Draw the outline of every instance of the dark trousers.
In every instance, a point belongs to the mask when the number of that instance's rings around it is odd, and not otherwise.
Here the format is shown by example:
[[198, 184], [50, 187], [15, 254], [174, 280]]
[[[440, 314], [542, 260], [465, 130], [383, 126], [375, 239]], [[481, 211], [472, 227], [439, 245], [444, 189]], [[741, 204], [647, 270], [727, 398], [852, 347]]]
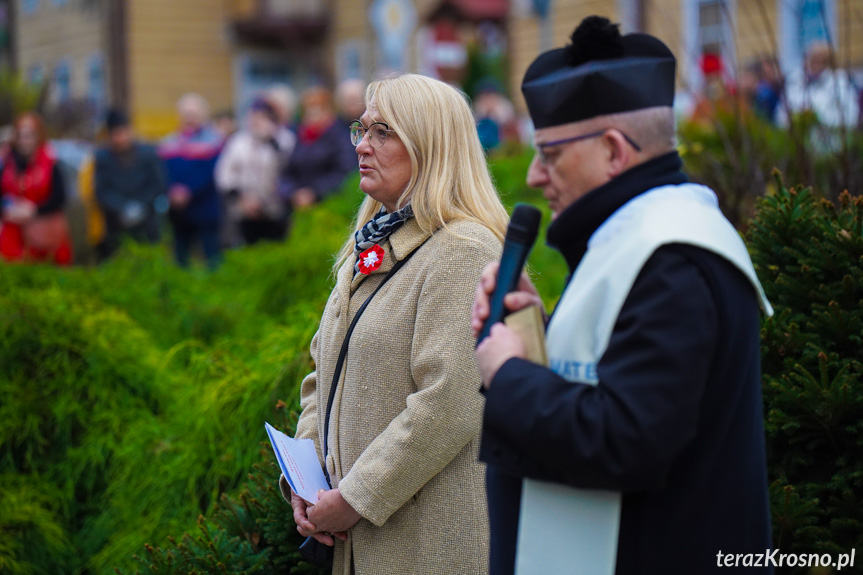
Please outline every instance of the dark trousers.
[[175, 259], [181, 267], [188, 267], [191, 250], [198, 241], [200, 241], [207, 265], [210, 269], [215, 269], [221, 261], [220, 227], [218, 222], [206, 223], [198, 223], [174, 217], [172, 221], [174, 236]]
[[245, 244], [250, 245], [254, 244], [260, 241], [283, 241], [287, 234], [288, 223], [284, 220], [258, 219], [245, 219], [240, 221], [240, 228]]
[[160, 238], [159, 222], [155, 214], [151, 214], [144, 222], [133, 228], [124, 228], [117, 213], [105, 210], [104, 215], [106, 226], [106, 236], [97, 248], [98, 257], [100, 261], [104, 260], [112, 256], [119, 247], [124, 236], [130, 236], [135, 242], [154, 244], [159, 242]]

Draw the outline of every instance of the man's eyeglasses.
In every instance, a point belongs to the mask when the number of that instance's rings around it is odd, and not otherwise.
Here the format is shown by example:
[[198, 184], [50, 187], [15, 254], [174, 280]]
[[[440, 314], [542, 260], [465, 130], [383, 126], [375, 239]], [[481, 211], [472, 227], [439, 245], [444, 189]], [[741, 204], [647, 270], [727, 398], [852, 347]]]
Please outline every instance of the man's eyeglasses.
[[[605, 134], [609, 130], [603, 130], [574, 137], [537, 144], [536, 148], [539, 159], [543, 164], [547, 164], [548, 160], [545, 150], [550, 147], [592, 138], [599, 137]], [[624, 138], [635, 150], [640, 152], [641, 148], [637, 143], [624, 133], [618, 130]]]
[[358, 146], [364, 137], [366, 133], [369, 133], [369, 141], [372, 146], [376, 148], [381, 148], [385, 143], [387, 139], [388, 133], [394, 133], [385, 122], [374, 122], [369, 127], [365, 127], [359, 120], [354, 120], [350, 125], [350, 134], [351, 142], [354, 146]]

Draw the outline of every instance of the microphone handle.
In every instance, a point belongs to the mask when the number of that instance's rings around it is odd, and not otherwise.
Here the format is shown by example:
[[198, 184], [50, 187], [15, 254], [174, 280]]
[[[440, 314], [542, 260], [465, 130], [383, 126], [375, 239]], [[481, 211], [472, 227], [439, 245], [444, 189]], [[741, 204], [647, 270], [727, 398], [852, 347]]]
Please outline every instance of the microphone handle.
[[504, 306], [504, 299], [506, 295], [516, 289], [521, 272], [525, 264], [531, 246], [513, 242], [505, 241], [497, 275], [495, 287], [491, 295], [489, 305], [489, 315], [477, 339], [477, 344], [489, 335], [492, 325], [503, 320], [507, 313]]

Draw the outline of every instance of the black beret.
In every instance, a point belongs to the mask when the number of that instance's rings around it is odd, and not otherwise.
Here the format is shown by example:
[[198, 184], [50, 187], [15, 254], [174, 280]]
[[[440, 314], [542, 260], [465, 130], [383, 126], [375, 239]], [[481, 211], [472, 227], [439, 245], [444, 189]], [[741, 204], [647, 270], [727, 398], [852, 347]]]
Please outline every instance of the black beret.
[[522, 88], [531, 116], [537, 129], [580, 121], [600, 116], [659, 106], [672, 106], [674, 97], [676, 61], [668, 47], [658, 39], [647, 34], [635, 33], [621, 36], [618, 27], [605, 18], [592, 16], [582, 21], [571, 36], [572, 45], [543, 53], [531, 64], [524, 76]]
[[116, 128], [128, 126], [130, 123], [127, 115], [121, 109], [111, 108], [106, 115], [106, 127], [109, 131]]

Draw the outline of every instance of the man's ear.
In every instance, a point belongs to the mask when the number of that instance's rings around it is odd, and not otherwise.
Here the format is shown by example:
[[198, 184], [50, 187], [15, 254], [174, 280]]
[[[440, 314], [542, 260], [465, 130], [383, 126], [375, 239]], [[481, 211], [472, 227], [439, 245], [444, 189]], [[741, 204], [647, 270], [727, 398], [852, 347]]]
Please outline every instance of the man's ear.
[[609, 129], [602, 135], [602, 140], [606, 148], [607, 157], [608, 161], [607, 166], [608, 173], [606, 174], [611, 178], [615, 178], [631, 167], [631, 163], [634, 159], [634, 151], [621, 132], [615, 129]]

